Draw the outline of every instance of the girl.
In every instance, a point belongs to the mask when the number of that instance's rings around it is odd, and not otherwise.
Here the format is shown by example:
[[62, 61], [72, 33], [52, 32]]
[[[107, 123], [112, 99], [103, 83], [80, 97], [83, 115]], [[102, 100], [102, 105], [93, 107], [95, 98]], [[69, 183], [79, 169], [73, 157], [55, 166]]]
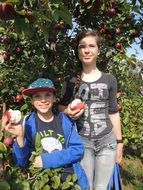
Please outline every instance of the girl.
[[[104, 73], [97, 69], [96, 62], [97, 58], [100, 53], [100, 37], [97, 31], [82, 31], [77, 37], [77, 45], [75, 53], [78, 57], [80, 66], [80, 72], [75, 76], [67, 77], [63, 85], [62, 96], [59, 107], [59, 111], [64, 111], [70, 117], [77, 120], [78, 129], [79, 133], [82, 137], [84, 143], [85, 149], [84, 156], [81, 163], [87, 175], [89, 181], [90, 189], [93, 190], [106, 190], [109, 182], [110, 177], [112, 173], [115, 162], [120, 163], [122, 159], [123, 140], [122, 139], [120, 120], [119, 112], [117, 106], [116, 94], [117, 92], [117, 83], [115, 77], [110, 74]], [[70, 101], [76, 97], [81, 98], [85, 103], [85, 108], [81, 110], [77, 110], [73, 111], [70, 108]]]

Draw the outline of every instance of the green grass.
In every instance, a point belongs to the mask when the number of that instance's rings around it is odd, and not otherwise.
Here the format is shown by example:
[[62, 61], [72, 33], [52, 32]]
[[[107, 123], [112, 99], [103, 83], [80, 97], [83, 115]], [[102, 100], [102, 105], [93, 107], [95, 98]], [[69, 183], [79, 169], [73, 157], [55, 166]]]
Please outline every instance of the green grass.
[[120, 166], [121, 173], [121, 177], [122, 181], [123, 190], [143, 190], [143, 162], [138, 158], [132, 156], [128, 156], [128, 157], [123, 158], [123, 160]]

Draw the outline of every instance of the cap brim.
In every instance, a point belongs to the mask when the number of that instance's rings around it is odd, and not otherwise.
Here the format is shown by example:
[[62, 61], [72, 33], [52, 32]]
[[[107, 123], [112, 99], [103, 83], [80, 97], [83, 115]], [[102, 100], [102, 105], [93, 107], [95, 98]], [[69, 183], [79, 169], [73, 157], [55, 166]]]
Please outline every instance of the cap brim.
[[38, 87], [38, 88], [24, 89], [22, 92], [23, 94], [29, 96], [37, 92], [45, 91], [52, 92], [53, 93], [57, 91], [53, 88], [43, 87]]

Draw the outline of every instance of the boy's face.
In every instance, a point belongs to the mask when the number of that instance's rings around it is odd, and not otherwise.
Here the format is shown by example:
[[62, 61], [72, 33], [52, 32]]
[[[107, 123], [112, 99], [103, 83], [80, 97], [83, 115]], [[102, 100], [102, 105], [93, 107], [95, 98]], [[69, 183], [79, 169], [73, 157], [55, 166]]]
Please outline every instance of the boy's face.
[[31, 98], [31, 102], [34, 107], [35, 109], [36, 107], [37, 112], [43, 114], [50, 112], [51, 112], [53, 104], [56, 100], [55, 95], [51, 92], [45, 91], [41, 91], [43, 92], [38, 92], [33, 94]]

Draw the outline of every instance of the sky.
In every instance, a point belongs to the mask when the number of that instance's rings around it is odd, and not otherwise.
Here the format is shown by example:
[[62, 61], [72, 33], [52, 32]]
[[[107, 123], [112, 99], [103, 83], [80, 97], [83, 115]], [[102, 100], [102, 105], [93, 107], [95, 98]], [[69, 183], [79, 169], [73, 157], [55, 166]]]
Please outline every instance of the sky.
[[133, 55], [132, 54], [136, 56], [137, 59], [142, 60], [143, 60], [143, 49], [141, 49], [139, 44], [133, 43], [135, 44], [132, 44], [130, 48], [127, 49], [127, 55], [129, 56]]
[[[139, 44], [135, 43], [133, 43], [130, 48], [127, 49], [127, 54], [128, 56], [132, 55], [132, 54], [136, 56], [137, 59], [142, 60], [143, 60], [143, 49], [141, 49]], [[138, 19], [139, 15], [136, 14], [136, 18]], [[137, 5], [139, 5], [139, 3], [140, 2], [136, 1]], [[130, 2], [130, 0], [127, 1]]]

